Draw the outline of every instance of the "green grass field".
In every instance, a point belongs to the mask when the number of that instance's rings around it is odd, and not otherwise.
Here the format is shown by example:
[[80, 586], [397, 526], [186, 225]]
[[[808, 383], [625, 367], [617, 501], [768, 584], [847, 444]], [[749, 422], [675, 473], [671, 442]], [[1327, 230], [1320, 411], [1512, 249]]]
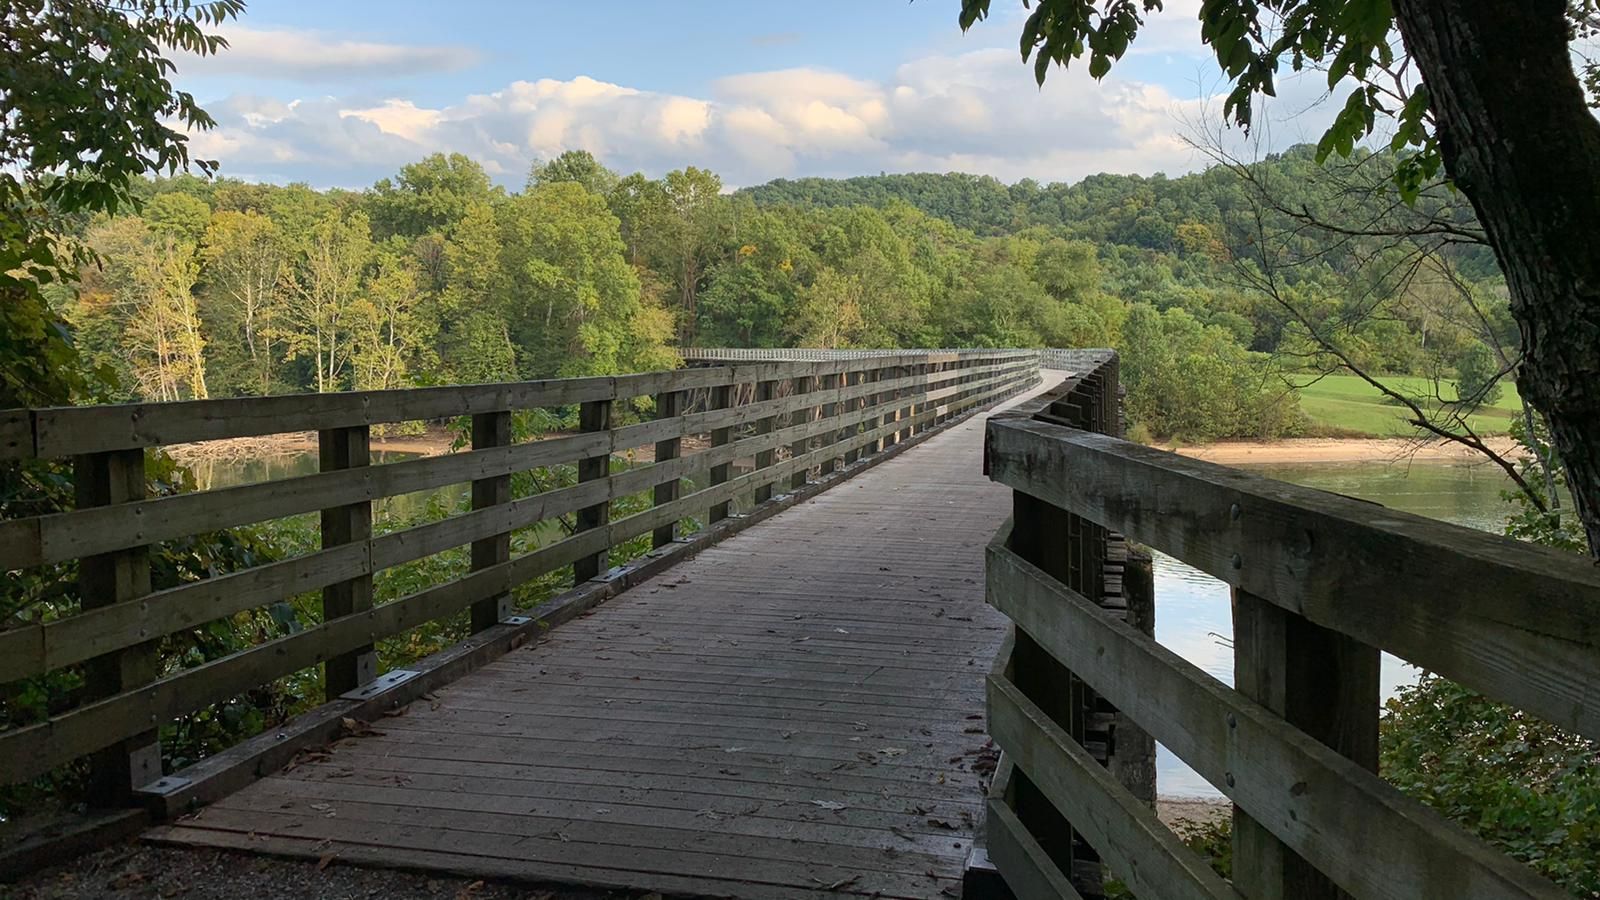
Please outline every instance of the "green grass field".
[[[1319, 428], [1330, 431], [1381, 437], [1412, 437], [1418, 431], [1405, 421], [1407, 413], [1404, 407], [1384, 402], [1383, 396], [1365, 381], [1354, 375], [1330, 375], [1314, 380], [1309, 375], [1297, 381], [1301, 389], [1301, 408]], [[1468, 418], [1469, 425], [1480, 434], [1502, 434], [1508, 431], [1513, 417], [1521, 412], [1514, 383], [1504, 383], [1501, 397], [1493, 406], [1484, 408]], [[1386, 376], [1381, 379], [1409, 396], [1432, 397], [1435, 387], [1429, 379], [1418, 377]], [[1439, 386], [1446, 397], [1454, 397], [1454, 383], [1446, 382]]]

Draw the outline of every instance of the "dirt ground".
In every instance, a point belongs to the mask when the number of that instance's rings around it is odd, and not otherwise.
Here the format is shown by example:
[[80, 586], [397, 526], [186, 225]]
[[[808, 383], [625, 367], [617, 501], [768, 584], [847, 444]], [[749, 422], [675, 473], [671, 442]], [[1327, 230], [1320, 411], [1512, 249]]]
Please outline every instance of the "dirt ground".
[[121, 843], [84, 856], [62, 866], [42, 871], [16, 884], [0, 885], [0, 897], [17, 900], [209, 900], [286, 900], [290, 898], [316, 898], [320, 900], [552, 900], [604, 900], [611, 899], [660, 900], [660, 894], [611, 893], [566, 889], [553, 890], [485, 882], [467, 878], [354, 867], [331, 861], [325, 864], [208, 850], [159, 847], [130, 842]]
[[[1227, 465], [1262, 463], [1383, 462], [1429, 461], [1469, 463], [1482, 461], [1482, 456], [1456, 443], [1424, 442], [1408, 439], [1339, 439], [1295, 438], [1268, 442], [1230, 441], [1204, 445], [1177, 447], [1163, 447], [1179, 454]], [[1516, 443], [1508, 436], [1490, 436], [1484, 442], [1501, 455], [1515, 454]]]

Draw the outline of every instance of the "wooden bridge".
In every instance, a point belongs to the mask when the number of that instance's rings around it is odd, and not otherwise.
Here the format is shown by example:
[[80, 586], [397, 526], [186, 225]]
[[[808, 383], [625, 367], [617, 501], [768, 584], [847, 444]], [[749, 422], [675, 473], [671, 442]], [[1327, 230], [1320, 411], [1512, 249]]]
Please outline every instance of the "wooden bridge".
[[[809, 352], [749, 359], [711, 352], [684, 370], [618, 377], [368, 393], [0, 412], [0, 460], [73, 460], [77, 509], [0, 522], [2, 568], [55, 580], [78, 608], [0, 630], [0, 683], [80, 676], [84, 689], [44, 719], [0, 730], [0, 780], [15, 783], [78, 766], [102, 806], [135, 804], [157, 820], [146, 840], [354, 863], [707, 896], [1095, 896], [1110, 874], [1142, 897], [1557, 897], [1560, 890], [1380, 780], [1375, 771], [1380, 647], [1584, 735], [1600, 736], [1600, 577], [1586, 561], [1121, 442], [1115, 354], [1068, 352], [1017, 351]], [[1148, 558], [1133, 540], [1174, 554], [1235, 586], [1236, 691], [1217, 682], [1153, 642]], [[143, 466], [150, 447], [309, 430], [318, 432], [322, 472], [257, 484], [150, 496]], [[1161, 741], [1237, 803], [1233, 883], [1219, 878], [1152, 814], [1150, 741]], [[321, 704], [188, 768], [163, 772], [161, 730], [271, 683], [320, 671]], [[163, 584], [150, 550], [195, 536], [308, 513], [320, 518], [320, 549], [198, 579]], [[162, 663], [163, 638], [308, 595], [318, 620], [197, 665]], [[470, 450], [373, 465], [371, 433], [396, 423], [470, 416]], [[470, 483], [471, 510], [391, 531], [373, 527], [374, 500]], [[461, 632], [449, 649], [384, 670], [377, 647], [426, 623]], [[433, 557], [444, 579], [392, 598], [384, 580], [399, 567]], [[575, 429], [524, 436], [519, 417], [537, 409], [575, 411]], [[987, 854], [1001, 878], [982, 878]]]

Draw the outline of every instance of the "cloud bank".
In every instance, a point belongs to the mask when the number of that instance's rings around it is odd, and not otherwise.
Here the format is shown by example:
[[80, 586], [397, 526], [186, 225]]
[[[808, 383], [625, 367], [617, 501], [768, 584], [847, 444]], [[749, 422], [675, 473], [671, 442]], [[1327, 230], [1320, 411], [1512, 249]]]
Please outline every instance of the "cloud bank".
[[[1180, 137], [1187, 125], [1202, 120], [1208, 100], [1180, 99], [1160, 86], [1111, 76], [1097, 84], [1080, 67], [1052, 73], [1042, 90], [1011, 50], [988, 49], [950, 56], [929, 56], [906, 63], [880, 82], [813, 68], [747, 73], [717, 80], [703, 97], [654, 92], [584, 77], [519, 81], [439, 107], [423, 107], [404, 97], [362, 101], [324, 96], [287, 101], [240, 93], [206, 105], [221, 127], [193, 139], [196, 153], [223, 161], [223, 174], [282, 182], [300, 180], [319, 186], [361, 187], [430, 152], [462, 152], [480, 161], [498, 181], [517, 187], [531, 162], [571, 149], [587, 149], [612, 168], [655, 175], [687, 164], [712, 168], [730, 185], [746, 185], [781, 177], [875, 174], [880, 171], [967, 171], [1013, 180], [1069, 181], [1100, 172], [1182, 173], [1202, 163]], [[365, 57], [369, 66], [382, 68], [398, 58], [375, 50]], [[302, 50], [278, 48], [279, 55], [298, 55]]]

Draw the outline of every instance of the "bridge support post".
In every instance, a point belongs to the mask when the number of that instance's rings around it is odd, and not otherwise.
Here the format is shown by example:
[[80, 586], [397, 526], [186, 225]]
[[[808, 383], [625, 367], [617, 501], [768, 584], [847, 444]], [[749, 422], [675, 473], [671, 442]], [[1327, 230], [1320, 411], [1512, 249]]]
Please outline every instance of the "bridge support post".
[[[776, 398], [778, 382], [772, 380], [757, 382], [754, 402], [766, 402]], [[777, 416], [773, 414], [759, 418], [755, 424], [754, 433], [757, 440], [775, 431]], [[776, 456], [774, 448], [757, 452], [754, 457], [754, 464], [757, 471], [769, 468], [773, 465]], [[757, 484], [753, 497], [755, 504], [763, 503], [771, 499], [773, 494], [773, 485], [771, 481]]]
[[[709, 409], [727, 409], [733, 404], [734, 386], [719, 386], [712, 388], [709, 404]], [[731, 469], [731, 462], [711, 466], [708, 475], [708, 483], [713, 486], [725, 483], [729, 480]], [[711, 430], [710, 445], [714, 448], [730, 444], [733, 439], [733, 430], [730, 426]], [[730, 501], [725, 500], [711, 505], [708, 514], [708, 523], [715, 523], [727, 518], [730, 510]]]
[[[89, 804], [100, 807], [124, 806], [131, 798], [133, 790], [163, 776], [158, 733], [153, 729], [117, 743], [94, 754], [90, 760]], [[77, 508], [84, 508], [139, 501], [146, 498], [145, 459], [143, 448], [90, 454], [76, 458], [74, 469]], [[152, 591], [148, 547], [137, 547], [83, 558], [79, 563], [78, 584], [84, 610], [139, 600]], [[150, 682], [159, 675], [158, 642], [150, 641], [88, 660], [85, 666], [86, 688], [91, 699], [114, 695]]]
[[[581, 432], [603, 432], [611, 430], [612, 400], [593, 400], [581, 403], [579, 413], [579, 427]], [[579, 483], [609, 478], [611, 453], [608, 447], [596, 455], [581, 459], [577, 463]], [[596, 553], [579, 559], [574, 563], [574, 583], [597, 577], [608, 569], [609, 550], [603, 549]], [[603, 527], [609, 523], [610, 501], [605, 501], [577, 510], [577, 529], [579, 533]]]
[[[655, 395], [656, 419], [665, 419], [681, 416], [684, 391], [668, 391]], [[682, 479], [674, 478], [656, 485], [653, 490], [653, 502], [655, 506], [662, 506], [679, 499]], [[654, 446], [654, 459], [659, 463], [681, 458], [682, 437], [674, 437], [657, 442]], [[672, 543], [676, 537], [676, 522], [670, 522], [655, 529], [652, 533], [652, 549], [658, 549]]]
[[[319, 431], [320, 470], [326, 472], [370, 465], [370, 431], [368, 426], [363, 425]], [[370, 499], [327, 509], [321, 511], [321, 542], [324, 549], [348, 543], [369, 542], [372, 536], [372, 508]], [[373, 645], [368, 644], [326, 660], [324, 671], [325, 697], [331, 699], [376, 679], [376, 655]], [[373, 598], [372, 577], [370, 573], [326, 587], [322, 591], [323, 622], [371, 609]]]
[[[808, 423], [813, 420], [815, 409], [809, 406], [805, 406], [790, 414], [786, 424], [792, 426]], [[795, 396], [811, 392], [815, 379], [808, 376], [794, 378], [792, 390]], [[799, 490], [808, 483], [809, 467], [799, 469], [792, 474], [790, 480], [790, 490]], [[797, 459], [807, 454], [810, 441], [805, 438], [801, 438], [790, 444], [790, 454], [792, 459]]]
[[[1380, 689], [1380, 651], [1348, 636], [1317, 625], [1262, 598], [1237, 589], [1233, 592], [1235, 689], [1283, 717], [1289, 723], [1370, 771], [1377, 771]], [[1234, 817], [1234, 883], [1250, 900], [1332, 900], [1349, 896], [1235, 806]]]
[[[471, 445], [473, 450], [507, 446], [511, 443], [511, 412], [507, 410], [475, 414], [471, 418]], [[505, 532], [473, 542], [470, 549], [472, 570], [476, 571], [510, 561], [510, 532]], [[473, 480], [471, 488], [471, 506], [476, 510], [509, 503], [511, 499], [511, 475], [505, 475]], [[510, 593], [502, 593], [474, 603], [471, 608], [471, 631], [477, 633], [495, 625], [510, 614]]]

